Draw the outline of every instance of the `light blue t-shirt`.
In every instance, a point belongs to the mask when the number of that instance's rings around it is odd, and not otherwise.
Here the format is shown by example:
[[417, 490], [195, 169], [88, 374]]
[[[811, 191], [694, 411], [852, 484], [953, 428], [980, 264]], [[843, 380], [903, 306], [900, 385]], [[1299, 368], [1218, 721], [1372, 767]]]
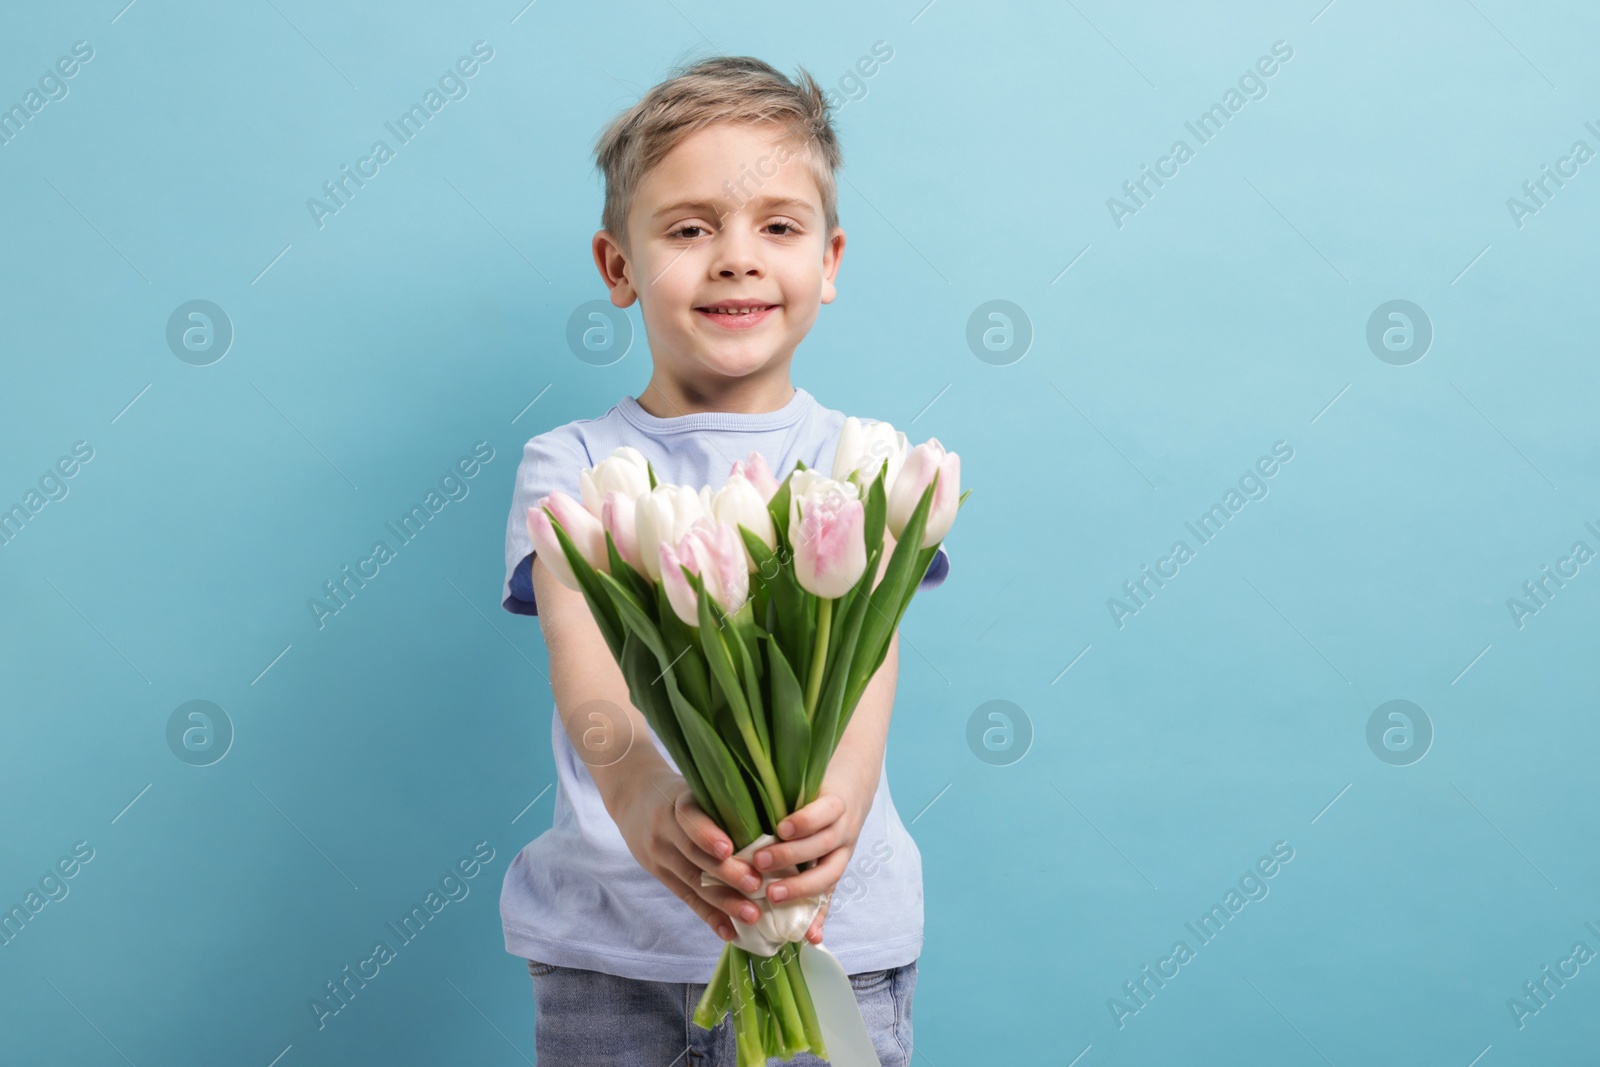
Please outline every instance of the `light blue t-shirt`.
[[[504, 875], [500, 904], [506, 951], [527, 959], [653, 981], [708, 982], [724, 943], [703, 921], [635, 860], [604, 804], [587, 766], [575, 752], [559, 716], [552, 707], [551, 740], [557, 778], [551, 827], [521, 850]], [[524, 445], [507, 526], [503, 608], [519, 615], [537, 614], [530, 577], [532, 550], [525, 522], [526, 510], [557, 489], [579, 499], [579, 470], [595, 465], [622, 444], [637, 448], [651, 463], [659, 482], [722, 487], [734, 462], [759, 450], [780, 480], [798, 461], [830, 473], [844, 414], [821, 406], [807, 391], [799, 388], [782, 408], [768, 413], [699, 413], [667, 418], [652, 416], [629, 396], [598, 418], [570, 422], [532, 438]], [[920, 852], [902, 823], [891, 798], [885, 768], [850, 863], [836, 887], [824, 928], [824, 943], [850, 974], [901, 966], [920, 956], [923, 939], [923, 898]], [[938, 553], [919, 588], [937, 587], [948, 573], [948, 553]], [[652, 730], [650, 737], [669, 766], [678, 767]]]

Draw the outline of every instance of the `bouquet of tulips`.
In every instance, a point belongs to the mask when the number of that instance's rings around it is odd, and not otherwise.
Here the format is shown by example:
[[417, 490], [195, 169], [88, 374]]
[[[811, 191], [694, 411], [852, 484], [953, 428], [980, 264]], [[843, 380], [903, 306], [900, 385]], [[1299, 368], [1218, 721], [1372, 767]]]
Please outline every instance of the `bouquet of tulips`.
[[[825, 770], [867, 684], [884, 660], [892, 635], [963, 501], [958, 454], [946, 452], [935, 438], [914, 447], [888, 423], [848, 419], [841, 433], [831, 477], [799, 464], [779, 483], [759, 452], [735, 464], [720, 490], [659, 483], [642, 453], [626, 445], [580, 476], [581, 502], [557, 491], [526, 512], [534, 548], [559, 581], [582, 593], [628, 684], [631, 700], [670, 753], [698, 803], [729, 835], [741, 860], [775, 840], [776, 827], [787, 815], [816, 799]], [[708, 1030], [732, 1010], [740, 1067], [761, 1067], [769, 1056], [828, 1055], [799, 959], [799, 943], [823, 902], [820, 895], [779, 903], [766, 900], [763, 880], [757, 924], [733, 918], [737, 936], [725, 946], [693, 1019]], [[878, 582], [888, 530], [894, 544]]]

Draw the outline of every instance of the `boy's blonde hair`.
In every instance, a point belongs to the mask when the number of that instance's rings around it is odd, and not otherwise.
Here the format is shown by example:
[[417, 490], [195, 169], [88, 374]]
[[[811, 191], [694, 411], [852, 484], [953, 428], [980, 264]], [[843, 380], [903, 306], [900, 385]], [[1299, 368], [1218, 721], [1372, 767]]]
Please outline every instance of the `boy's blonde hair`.
[[[800, 148], [799, 158], [809, 165], [822, 196], [827, 235], [838, 226], [835, 172], [842, 164], [842, 152], [830, 119], [830, 106], [821, 87], [803, 67], [797, 68], [797, 81], [791, 81], [766, 62], [747, 56], [721, 56], [681, 66], [608, 124], [596, 142], [595, 158], [606, 184], [601, 226], [626, 246], [626, 216], [644, 176], [687, 136], [716, 122], [777, 123]], [[754, 170], [731, 177], [735, 185]]]

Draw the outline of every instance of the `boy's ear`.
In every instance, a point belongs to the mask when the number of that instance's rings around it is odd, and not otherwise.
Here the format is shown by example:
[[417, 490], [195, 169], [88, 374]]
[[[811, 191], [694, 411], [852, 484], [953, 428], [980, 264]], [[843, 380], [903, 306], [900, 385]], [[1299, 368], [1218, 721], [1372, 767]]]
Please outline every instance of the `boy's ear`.
[[836, 298], [836, 287], [834, 281], [839, 268], [846, 241], [845, 231], [841, 228], [836, 227], [824, 248], [822, 282], [820, 296], [820, 302], [824, 304], [830, 303]]
[[639, 296], [631, 280], [631, 265], [627, 254], [617, 239], [607, 231], [601, 230], [595, 234], [592, 244], [592, 251], [598, 269], [610, 293], [610, 298], [614, 306], [621, 308], [629, 307]]

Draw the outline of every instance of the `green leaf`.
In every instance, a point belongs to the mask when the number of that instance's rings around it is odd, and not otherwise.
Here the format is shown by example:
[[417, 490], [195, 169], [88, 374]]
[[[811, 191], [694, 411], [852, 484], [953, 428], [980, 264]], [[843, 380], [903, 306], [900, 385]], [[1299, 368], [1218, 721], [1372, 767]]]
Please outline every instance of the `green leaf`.
[[757, 536], [740, 526], [741, 534], [758, 568], [755, 579], [766, 591], [770, 601], [767, 612], [755, 614], [770, 631], [779, 634], [784, 646], [793, 649], [810, 648], [814, 632], [815, 598], [799, 586], [794, 577], [791, 551], [785, 541], [781, 540], [779, 553], [769, 550]]
[[655, 601], [665, 646], [685, 694], [693, 705], [708, 717], [715, 710], [716, 700], [710, 688], [706, 662], [699, 647], [699, 636], [695, 627], [688, 626], [677, 615], [666, 596], [664, 585], [657, 583], [654, 588]]
[[[842, 703], [850, 673], [842, 663], [840, 668], [827, 673], [826, 684], [812, 718], [810, 748], [800, 802], [802, 806], [816, 798], [823, 777], [842, 733]], [[841, 620], [844, 632], [840, 646], [843, 650], [856, 648], [865, 615], [871, 606], [869, 596], [856, 597], [847, 620]]]
[[[916, 590], [938, 550], [939, 544], [920, 551], [912, 571], [919, 576], [907, 596], [900, 601], [898, 609], [891, 622], [890, 630], [891, 634], [896, 630]], [[854, 690], [847, 689], [845, 697], [845, 725], [857, 701], [872, 677], [885, 661], [890, 641], [885, 641], [878, 651], [874, 660], [860, 673], [859, 688]]]
[[693, 713], [685, 715], [680, 712], [680, 719], [688, 746], [704, 779], [707, 790], [717, 808], [720, 825], [732, 840], [736, 852], [762, 833], [760, 820], [736, 762], [712, 726], [703, 716]]
[[[774, 828], [788, 812], [784, 805], [778, 780], [772, 770], [765, 740], [765, 729], [759, 729], [754, 721], [746, 690], [742, 685], [727, 643], [729, 638], [743, 650], [743, 643], [737, 634], [726, 632], [721, 624], [726, 617], [719, 619], [720, 612], [707, 592], [701, 578], [684, 568], [684, 574], [696, 593], [699, 618], [699, 636], [712, 675], [727, 700], [735, 724], [748, 756], [748, 765], [752, 775], [760, 785], [759, 791]], [[748, 669], [748, 654], [744, 658]]]
[[897, 542], [882, 581], [869, 594], [870, 611], [851, 662], [845, 693], [858, 694], [864, 690], [877, 664], [881, 664], [898, 621], [926, 570], [926, 561], [917, 569], [918, 558], [926, 552], [919, 547], [938, 479], [937, 473], [924, 492]]
[[762, 680], [761, 657], [755, 627], [746, 620], [735, 619], [731, 622], [728, 633], [729, 642], [737, 652], [737, 661], [740, 676], [745, 684], [745, 695], [760, 746], [770, 757], [771, 741], [767, 724], [768, 720], [762, 693]]
[[625, 638], [620, 667], [628, 685], [632, 702], [644, 716], [648, 725], [661, 741], [688, 784], [698, 804], [709, 813], [716, 809], [694, 762], [661, 675], [658, 661], [636, 634], [630, 631]]
[[767, 649], [771, 682], [772, 716], [773, 720], [772, 749], [774, 765], [788, 806], [792, 811], [799, 807], [810, 743], [811, 728], [805, 713], [803, 691], [776, 638], [768, 634]]
[[[782, 549], [789, 547], [790, 498], [790, 478], [785, 478], [767, 505], [775, 527], [780, 554]], [[797, 465], [797, 469], [803, 469], [803, 465]]]
[[614, 658], [620, 657], [623, 634], [621, 625], [616, 612], [602, 590], [597, 578], [598, 573], [586, 560], [549, 508], [545, 506], [544, 511], [550, 520], [562, 551], [570, 566], [600, 630]]
[[650, 582], [622, 558], [609, 531], [605, 531], [605, 535], [611, 575], [619, 576], [624, 585], [631, 589], [641, 604], [650, 600]]

